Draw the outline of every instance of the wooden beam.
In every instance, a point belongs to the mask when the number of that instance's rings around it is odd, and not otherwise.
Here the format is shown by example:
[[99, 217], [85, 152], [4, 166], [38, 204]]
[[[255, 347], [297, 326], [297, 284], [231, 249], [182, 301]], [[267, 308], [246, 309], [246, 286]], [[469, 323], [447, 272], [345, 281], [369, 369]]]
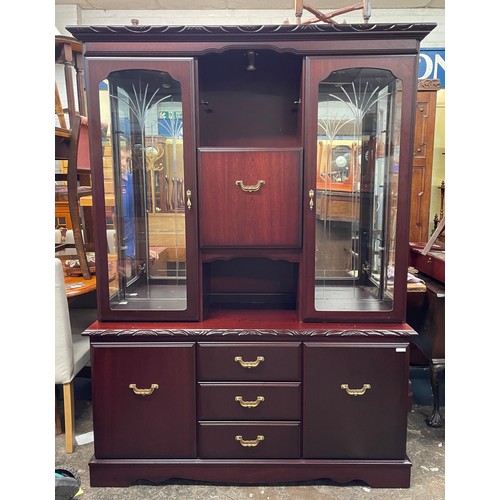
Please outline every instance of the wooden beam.
[[[359, 2], [327, 13], [325, 14], [310, 5], [301, 3], [301, 8], [300, 17], [302, 16], [303, 8], [317, 17], [306, 20], [301, 24], [310, 24], [322, 21], [331, 24], [337, 24], [337, 22], [331, 18], [358, 10], [363, 10], [363, 18], [366, 24], [371, 16], [371, 0], [363, 0], [363, 2]], [[297, 15], [297, 2], [296, 3], [296, 17]]]
[[441, 220], [431, 236], [431, 237], [421, 252], [422, 255], [427, 255], [430, 250], [438, 237], [444, 229], [445, 227], [445, 217], [443, 216], [442, 220]]
[[295, 12], [296, 24], [301, 24], [301, 20], [303, 13], [303, 0], [295, 0]]

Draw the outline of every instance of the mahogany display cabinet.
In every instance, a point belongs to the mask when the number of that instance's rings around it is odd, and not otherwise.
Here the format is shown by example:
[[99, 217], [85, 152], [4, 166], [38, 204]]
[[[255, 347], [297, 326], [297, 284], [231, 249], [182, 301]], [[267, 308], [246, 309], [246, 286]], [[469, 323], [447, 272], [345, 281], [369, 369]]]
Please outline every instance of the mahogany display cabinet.
[[412, 151], [420, 41], [436, 26], [432, 24], [340, 24], [332, 25], [220, 26], [74, 26], [67, 29], [84, 44], [85, 74], [91, 147], [97, 273], [98, 320], [84, 332], [91, 339], [95, 454], [90, 463], [91, 486], [126, 486], [138, 481], [160, 482], [176, 478], [245, 484], [327, 479], [340, 483], [363, 481], [373, 487], [409, 487], [411, 463], [406, 453], [407, 415], [409, 408], [409, 346], [416, 332], [405, 323]]

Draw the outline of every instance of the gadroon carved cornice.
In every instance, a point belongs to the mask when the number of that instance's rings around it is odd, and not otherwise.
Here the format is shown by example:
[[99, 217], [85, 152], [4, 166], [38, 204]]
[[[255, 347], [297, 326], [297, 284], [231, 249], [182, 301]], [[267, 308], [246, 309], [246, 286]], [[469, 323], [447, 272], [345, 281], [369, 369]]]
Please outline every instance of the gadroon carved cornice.
[[215, 26], [191, 25], [187, 26], [149, 25], [67, 26], [66, 29], [79, 41], [194, 41], [198, 40], [245, 41], [261, 41], [277, 39], [284, 40], [297, 40], [314, 37], [320, 40], [337, 39], [370, 39], [385, 38], [389, 35], [396, 38], [405, 38], [421, 40], [436, 27], [436, 23], [405, 23], [359, 24], [312, 24], [254, 25]]

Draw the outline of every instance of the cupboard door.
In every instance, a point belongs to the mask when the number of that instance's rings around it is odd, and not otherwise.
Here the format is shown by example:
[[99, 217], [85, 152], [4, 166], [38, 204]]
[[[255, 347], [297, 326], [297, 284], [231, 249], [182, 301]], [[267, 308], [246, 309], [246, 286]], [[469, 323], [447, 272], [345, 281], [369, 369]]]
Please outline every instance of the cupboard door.
[[194, 343], [171, 344], [142, 343], [138, 344], [102, 344], [92, 346], [93, 405], [94, 410], [95, 458], [151, 458], [194, 457], [196, 453], [195, 368], [195, 354]]
[[88, 105], [92, 113], [92, 130], [100, 133], [91, 140], [94, 187], [93, 201], [98, 212], [96, 231], [98, 242], [98, 287], [102, 292], [99, 298], [102, 318], [108, 320], [141, 319], [158, 320], [199, 319], [199, 283], [195, 157], [194, 88], [195, 71], [193, 58], [157, 58], [150, 60], [139, 58], [112, 59], [108, 58], [89, 59]]
[[199, 161], [200, 242], [202, 247], [217, 247], [221, 246], [242, 247], [246, 246], [287, 247], [300, 247], [300, 196], [302, 184], [301, 159], [302, 149], [275, 149], [273, 150], [200, 150]]
[[405, 307], [408, 243], [408, 201], [411, 169], [410, 142], [416, 82], [413, 57], [360, 57], [345, 58], [307, 57], [304, 107], [306, 111], [304, 155], [304, 261], [301, 267], [301, 320], [359, 321], [404, 321]]
[[407, 343], [346, 344], [304, 344], [304, 383], [303, 454], [304, 458], [360, 459], [404, 459], [406, 455], [406, 444], [409, 348]]

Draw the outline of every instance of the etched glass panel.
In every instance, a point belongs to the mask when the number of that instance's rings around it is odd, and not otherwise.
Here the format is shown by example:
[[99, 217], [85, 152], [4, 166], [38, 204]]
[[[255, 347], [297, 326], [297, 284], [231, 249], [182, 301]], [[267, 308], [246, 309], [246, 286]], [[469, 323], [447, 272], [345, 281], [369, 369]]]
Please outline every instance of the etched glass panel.
[[183, 130], [181, 85], [166, 72], [143, 70], [126, 70], [112, 73], [100, 85], [100, 99], [105, 193], [108, 230], [108, 254], [110, 266], [110, 301], [112, 309], [149, 309], [186, 310], [186, 272], [185, 201], [183, 151]]
[[394, 260], [399, 160], [400, 113], [401, 83], [388, 70], [367, 68], [352, 68], [331, 73], [319, 86], [317, 154], [316, 193], [315, 307], [317, 311], [351, 311], [392, 310], [392, 283], [394, 272]]

